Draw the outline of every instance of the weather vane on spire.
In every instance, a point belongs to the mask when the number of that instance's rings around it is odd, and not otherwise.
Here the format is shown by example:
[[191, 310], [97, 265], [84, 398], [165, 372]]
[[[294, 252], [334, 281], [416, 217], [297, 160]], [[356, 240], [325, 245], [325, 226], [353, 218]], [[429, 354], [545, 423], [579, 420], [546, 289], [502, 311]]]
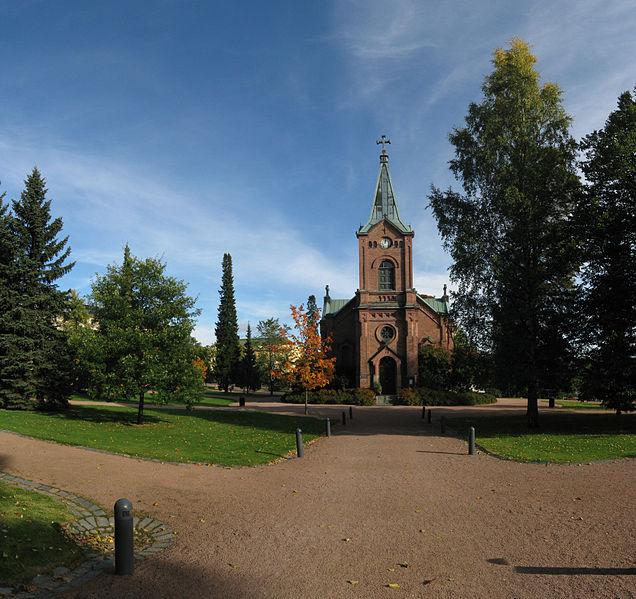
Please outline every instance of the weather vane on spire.
[[382, 144], [382, 154], [385, 155], [386, 153], [385, 148], [385, 144], [391, 144], [391, 141], [386, 139], [386, 137], [387, 136], [383, 135], [380, 137], [383, 139], [376, 141], [376, 144]]

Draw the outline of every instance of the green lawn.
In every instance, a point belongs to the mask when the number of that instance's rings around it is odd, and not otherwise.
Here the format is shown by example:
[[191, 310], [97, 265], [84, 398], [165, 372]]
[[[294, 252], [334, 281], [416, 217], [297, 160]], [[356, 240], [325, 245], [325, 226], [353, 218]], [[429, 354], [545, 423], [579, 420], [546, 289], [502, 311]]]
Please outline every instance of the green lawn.
[[59, 531], [56, 525], [76, 519], [70, 511], [61, 504], [44, 495], [15, 487], [0, 480], [0, 586], [28, 583], [36, 576], [48, 572], [54, 567], [62, 565], [66, 567], [83, 559], [83, 552]]
[[[555, 403], [564, 408], [578, 410], [604, 410], [607, 409], [598, 402], [584, 402], [573, 400], [560, 400], [556, 399]], [[549, 402], [547, 400], [540, 400], [541, 402], [545, 402], [546, 407]]]
[[295, 429], [302, 428], [304, 442], [313, 440], [324, 431], [324, 422], [310, 417], [298, 417], [242, 411], [231, 411], [155, 409], [144, 409], [145, 425], [136, 426], [136, 408], [105, 406], [72, 406], [69, 410], [58, 414], [0, 410], [0, 429], [16, 431], [26, 435], [58, 442], [102, 449], [137, 456], [159, 459], [163, 461], [211, 463], [225, 465], [255, 465], [267, 463], [285, 456], [296, 448]]
[[568, 463], [576, 463], [628, 457], [636, 457], [636, 414], [624, 414], [620, 416], [613, 414], [555, 413], [542, 410], [540, 414], [540, 429], [528, 429], [525, 416], [480, 416], [469, 418], [448, 418], [448, 426], [461, 436], [467, 436], [470, 425], [475, 427], [477, 444], [500, 456], [522, 461]]

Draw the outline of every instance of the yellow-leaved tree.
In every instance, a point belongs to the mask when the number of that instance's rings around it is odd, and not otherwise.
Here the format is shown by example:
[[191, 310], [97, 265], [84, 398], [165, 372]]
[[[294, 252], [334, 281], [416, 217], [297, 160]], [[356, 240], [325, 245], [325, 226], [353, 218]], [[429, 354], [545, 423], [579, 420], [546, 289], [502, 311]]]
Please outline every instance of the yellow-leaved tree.
[[271, 373], [275, 377], [283, 380], [293, 388], [302, 388], [305, 392], [305, 415], [308, 411], [308, 391], [325, 386], [331, 381], [334, 375], [336, 358], [331, 356], [331, 338], [322, 339], [318, 331], [319, 310], [317, 317], [307, 313], [302, 305], [298, 307], [290, 306], [295, 328], [291, 332], [281, 328], [282, 343], [272, 347], [276, 357], [276, 363]]

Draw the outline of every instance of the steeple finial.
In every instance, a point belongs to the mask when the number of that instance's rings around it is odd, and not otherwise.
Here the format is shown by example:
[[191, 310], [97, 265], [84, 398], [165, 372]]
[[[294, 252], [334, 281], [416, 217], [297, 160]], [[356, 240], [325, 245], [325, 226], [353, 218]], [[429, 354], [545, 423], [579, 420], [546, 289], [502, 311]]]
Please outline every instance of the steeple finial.
[[381, 135], [381, 140], [377, 140], [375, 144], [382, 144], [382, 152], [381, 156], [387, 156], [387, 154], [385, 148], [385, 144], [391, 144], [391, 140], [387, 140], [385, 135]]

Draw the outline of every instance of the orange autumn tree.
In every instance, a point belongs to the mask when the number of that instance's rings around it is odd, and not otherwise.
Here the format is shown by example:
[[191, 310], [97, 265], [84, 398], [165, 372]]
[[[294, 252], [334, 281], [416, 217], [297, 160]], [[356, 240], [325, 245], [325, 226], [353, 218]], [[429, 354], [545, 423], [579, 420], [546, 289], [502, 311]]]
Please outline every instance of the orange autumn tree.
[[318, 331], [319, 310], [317, 316], [308, 314], [302, 304], [297, 308], [291, 304], [290, 308], [295, 325], [293, 331], [287, 331], [281, 328], [282, 343], [271, 347], [276, 354], [277, 360], [276, 367], [271, 371], [272, 376], [283, 380], [293, 388], [302, 388], [305, 392], [305, 415], [308, 411], [308, 391], [325, 386], [332, 380], [335, 370], [336, 357], [330, 357], [331, 349], [331, 338], [322, 339]]

